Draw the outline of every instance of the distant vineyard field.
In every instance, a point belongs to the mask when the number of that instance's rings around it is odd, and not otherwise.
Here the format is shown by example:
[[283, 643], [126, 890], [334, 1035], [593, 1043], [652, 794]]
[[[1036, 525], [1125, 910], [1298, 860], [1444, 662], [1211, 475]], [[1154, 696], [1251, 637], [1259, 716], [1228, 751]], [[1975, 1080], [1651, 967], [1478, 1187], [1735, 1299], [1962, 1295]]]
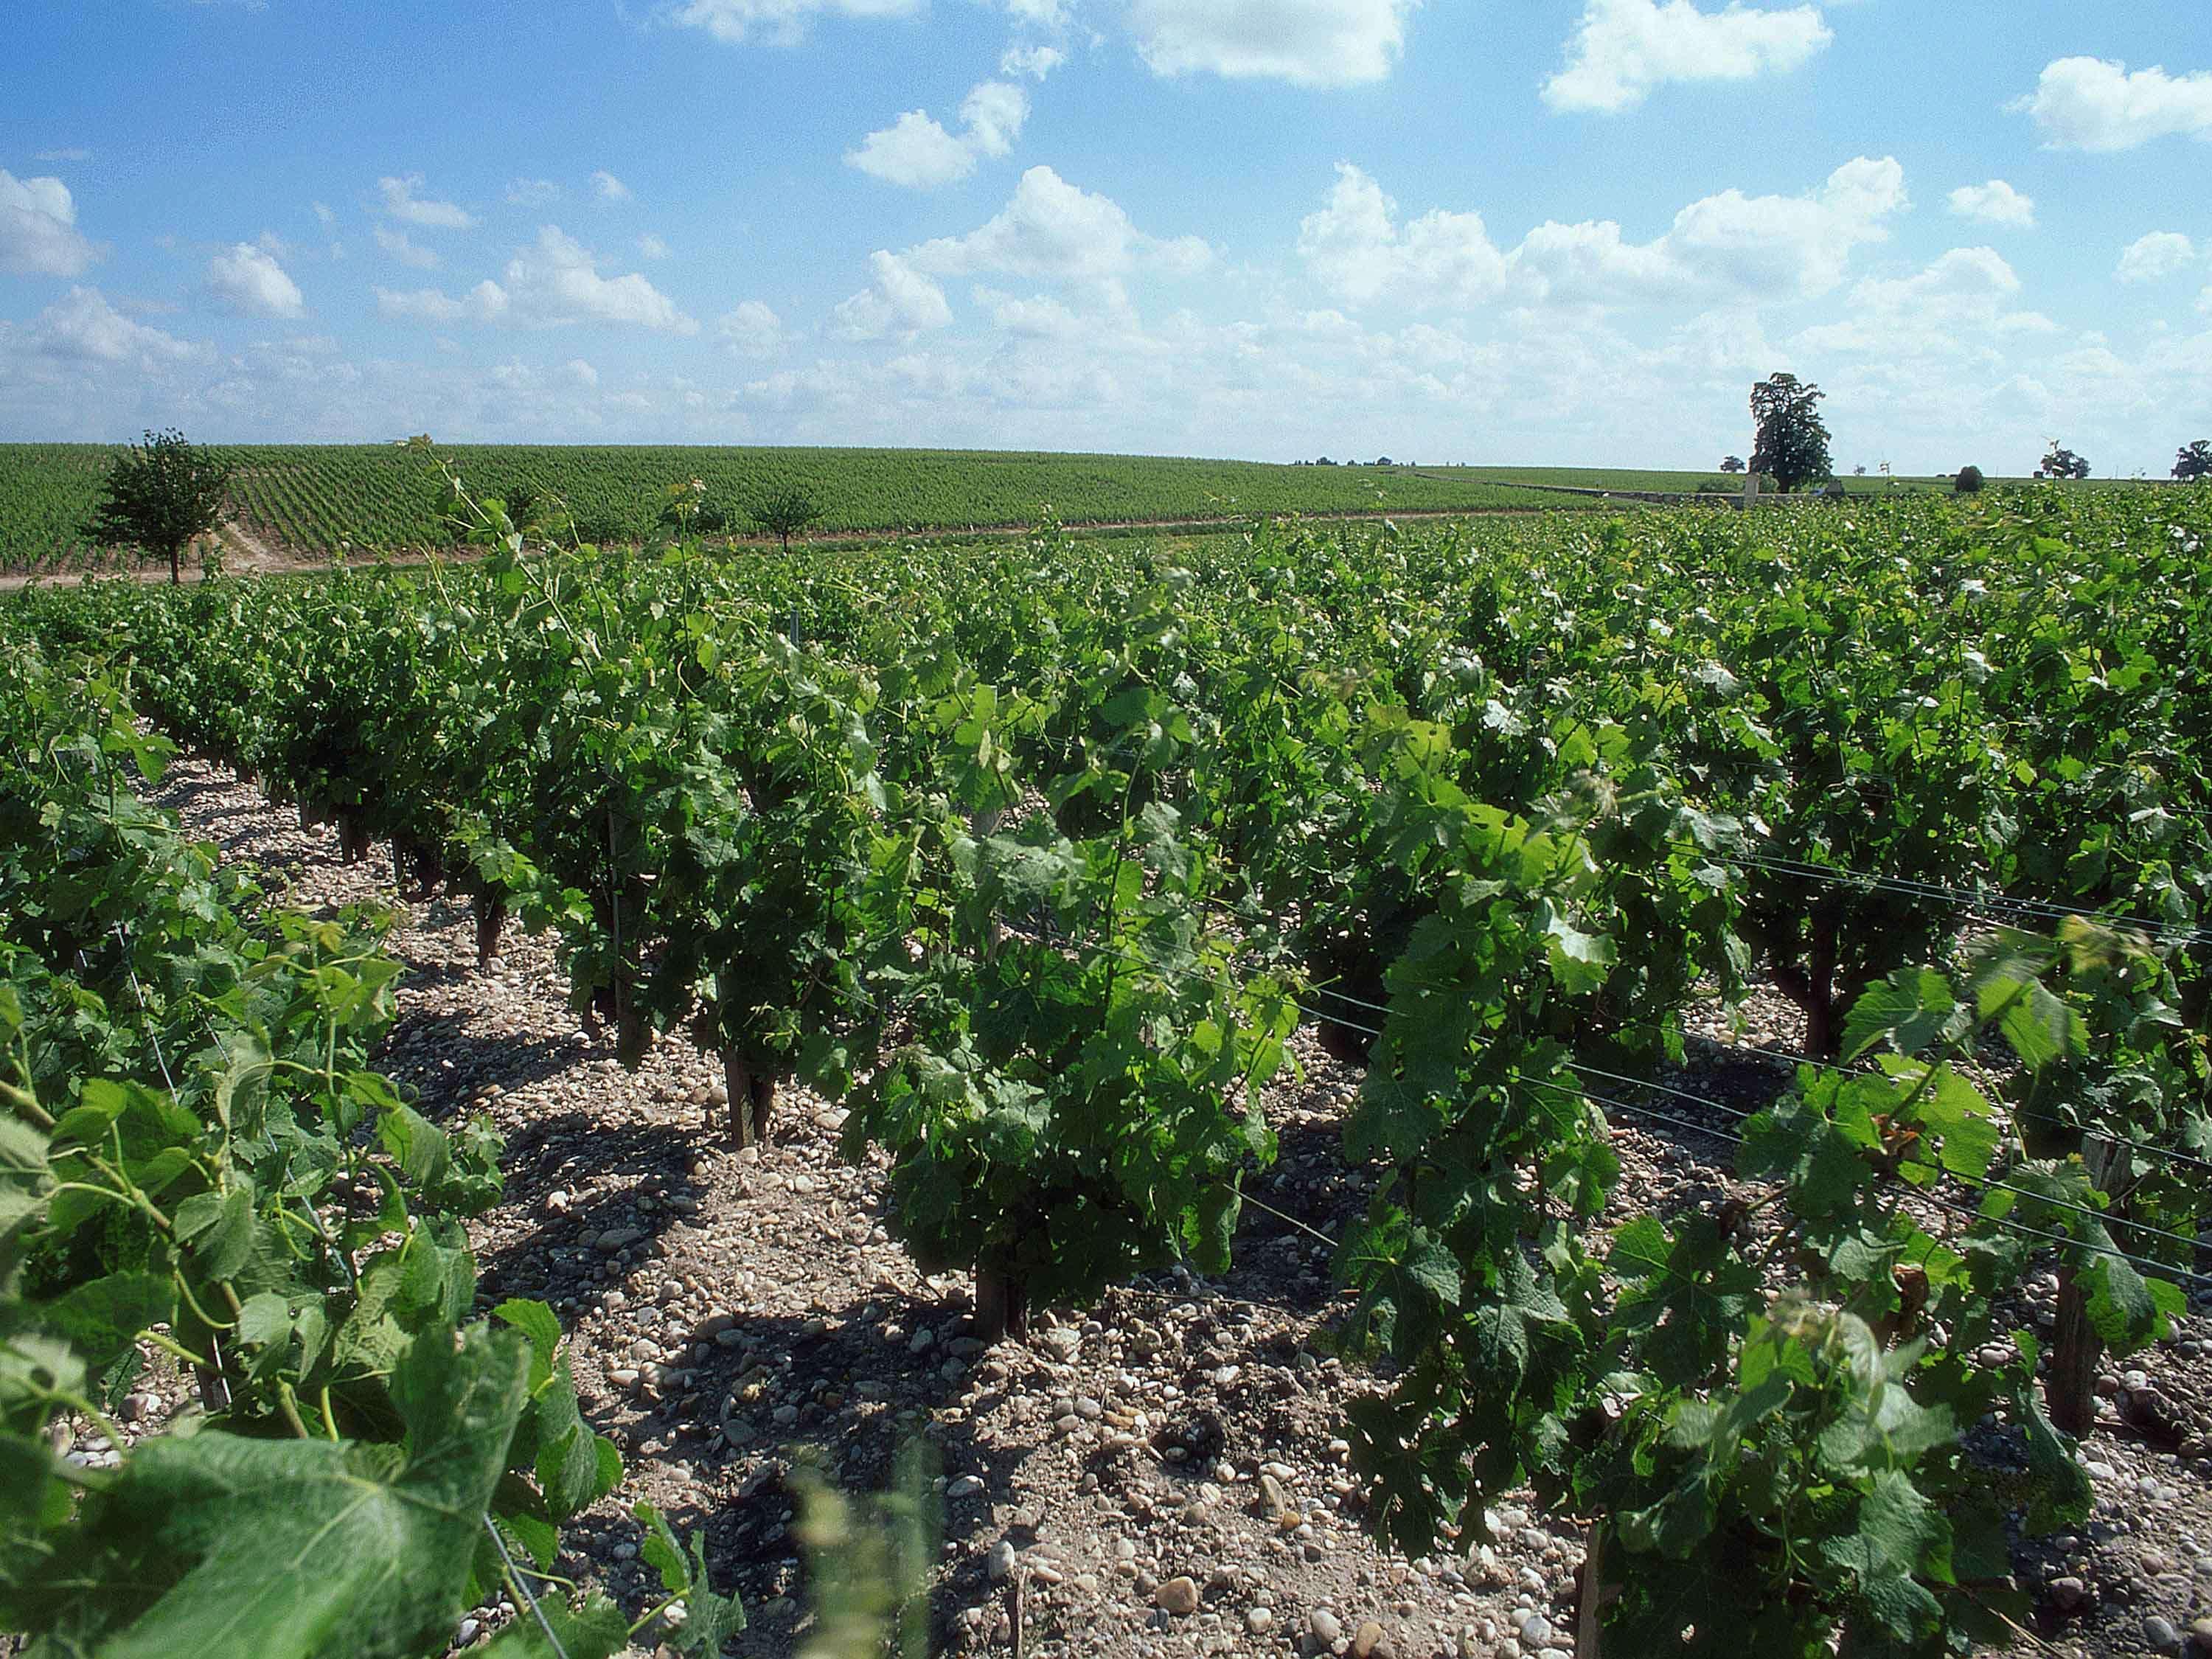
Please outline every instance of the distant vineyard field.
[[[742, 532], [749, 506], [777, 486], [799, 484], [823, 507], [819, 532], [938, 532], [1031, 524], [1048, 506], [1069, 525], [1217, 519], [1249, 514], [1557, 510], [1579, 503], [1499, 480], [1379, 467], [1322, 467], [1127, 456], [846, 449], [440, 446], [431, 453], [457, 465], [473, 494], [502, 495], [520, 488], [564, 501], [586, 540], [639, 541], [652, 534], [672, 484], [700, 479], [711, 518]], [[428, 453], [398, 446], [248, 446], [219, 450], [234, 469], [234, 514], [255, 535], [298, 552], [398, 551], [445, 543], [440, 478]], [[86, 560], [78, 529], [88, 517], [112, 449], [98, 446], [0, 444], [0, 571], [73, 568]]]
[[[1479, 466], [1472, 467], [1422, 467], [1420, 474], [1435, 479], [1540, 488], [1608, 490], [1627, 493], [1692, 494], [1716, 489], [1735, 494], [1743, 489], [1744, 477], [1723, 473], [1607, 468]], [[1952, 490], [1951, 478], [1861, 477], [1847, 476], [1839, 480], [1849, 491], [1855, 493]]]

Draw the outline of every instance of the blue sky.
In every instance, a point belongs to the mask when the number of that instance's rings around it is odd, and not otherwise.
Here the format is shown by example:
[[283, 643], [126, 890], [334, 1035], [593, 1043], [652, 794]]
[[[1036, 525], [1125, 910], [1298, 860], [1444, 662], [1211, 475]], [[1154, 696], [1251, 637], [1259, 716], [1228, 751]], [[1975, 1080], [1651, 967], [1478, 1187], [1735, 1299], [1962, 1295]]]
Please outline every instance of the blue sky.
[[2201, 0], [15, 0], [0, 63], [0, 438], [121, 439], [160, 424], [212, 440], [800, 443], [1109, 450], [1253, 457], [1704, 466], [1747, 447], [1749, 384], [1784, 368], [1823, 386], [1840, 465], [2025, 471], [2055, 435], [2108, 473], [2166, 472], [2179, 446], [2212, 429], [2212, 9]]

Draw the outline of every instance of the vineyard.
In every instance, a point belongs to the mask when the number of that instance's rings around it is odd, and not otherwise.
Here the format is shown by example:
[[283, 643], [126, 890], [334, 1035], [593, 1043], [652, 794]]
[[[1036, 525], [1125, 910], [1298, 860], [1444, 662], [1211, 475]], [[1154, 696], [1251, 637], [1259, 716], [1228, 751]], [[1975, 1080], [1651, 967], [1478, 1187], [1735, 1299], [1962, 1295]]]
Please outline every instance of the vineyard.
[[[1639, 494], [1697, 494], [1701, 491], [1741, 494], [1746, 483], [1741, 475], [1608, 468], [1543, 467], [1423, 467], [1419, 470], [1423, 477], [1510, 486], [1599, 490]], [[1890, 495], [1911, 493], [1952, 494], [1951, 477], [1896, 477], [1845, 476], [1836, 480], [1850, 495]]]
[[[1334, 1160], [1361, 1203], [1291, 1220], [1328, 1250], [1344, 1509], [1399, 1559], [1474, 1568], [1516, 1504], [1572, 1526], [1571, 1599], [1461, 1653], [1931, 1655], [2037, 1643], [2071, 1611], [2023, 1587], [2035, 1540], [2091, 1531], [2099, 1443], [2124, 1431], [2200, 1472], [2212, 1421], [2110, 1369], [2154, 1362], [2212, 1285], [2212, 489], [1860, 501], [1796, 512], [1268, 526], [1185, 550], [1073, 541], [1054, 520], [998, 548], [802, 550], [787, 560], [539, 549], [494, 489], [515, 477], [589, 514], [656, 511], [669, 462], [730, 498], [787, 467], [851, 527], [1025, 516], [1042, 495], [1066, 518], [1182, 514], [1194, 501], [1252, 512], [1268, 471], [1066, 458], [836, 457], [793, 452], [459, 451], [442, 501], [404, 451], [241, 451], [240, 489], [259, 522], [399, 542], [455, 513], [486, 558], [167, 590], [106, 581], [8, 603], [0, 769], [0, 1623], [54, 1651], [439, 1654], [459, 1619], [507, 1596], [499, 1652], [609, 1656], [635, 1635], [714, 1653], [742, 1623], [714, 1552], [642, 1511], [658, 1590], [635, 1608], [565, 1582], [564, 1535], [625, 1476], [580, 1408], [556, 1306], [479, 1296], [461, 1224], [499, 1196], [500, 1139], [368, 1068], [393, 1006], [378, 915], [286, 915], [137, 797], [175, 744], [390, 866], [395, 896], [467, 906], [482, 975], [526, 935], [556, 951], [574, 1020], [629, 1068], [708, 1056], [720, 1137], [768, 1171], [819, 1103], [918, 1269], [964, 1286], [975, 1349], [1019, 1354], [1140, 1281], [1231, 1272], [1285, 1155], [1279, 1086], [1320, 1053], [1355, 1069]], [[55, 1425], [101, 1424], [146, 1362], [198, 1379], [209, 1427], [82, 1465], [50, 1449]], [[1698, 1085], [1692, 1037], [1759, 997], [1791, 1008], [1779, 1089], [1743, 1107]], [[1732, 1148], [1720, 1185], [1626, 1206], [1625, 1138], [1656, 1123]], [[1103, 1442], [1092, 1486], [1135, 1461], [1229, 1470], [1217, 1429]], [[1377, 1653], [1383, 1629], [1280, 1628], [1266, 1602], [1239, 1616], [1253, 1651]], [[1297, 469], [1293, 483], [1413, 508], [1449, 486], [1374, 470]], [[271, 1510], [316, 1533], [309, 1598], [245, 1540]], [[1231, 1581], [1131, 1575], [1162, 1632], [1206, 1613]], [[670, 1366], [633, 1386], [741, 1401], [761, 1382]], [[1270, 1532], [1312, 1526], [1269, 1473], [1254, 1484]], [[826, 1628], [858, 1578], [821, 1571]], [[1073, 1615], [1047, 1650], [1091, 1651]]]
[[[698, 479], [704, 487], [702, 528], [750, 534], [747, 511], [773, 490], [798, 486], [822, 509], [821, 532], [917, 532], [1026, 526], [1048, 508], [1069, 525], [1234, 520], [1246, 514], [1558, 510], [1566, 499], [1483, 480], [1435, 477], [1381, 468], [1312, 468], [1143, 457], [854, 450], [460, 446], [436, 449], [480, 494], [565, 501], [579, 534], [594, 543], [643, 543], [660, 529], [671, 486]], [[213, 446], [214, 457], [233, 469], [234, 516], [255, 535], [300, 554], [395, 553], [453, 545], [440, 471], [421, 450], [405, 447]], [[94, 555], [82, 538], [112, 450], [96, 446], [0, 444], [0, 574], [37, 574], [112, 563], [114, 555]]]

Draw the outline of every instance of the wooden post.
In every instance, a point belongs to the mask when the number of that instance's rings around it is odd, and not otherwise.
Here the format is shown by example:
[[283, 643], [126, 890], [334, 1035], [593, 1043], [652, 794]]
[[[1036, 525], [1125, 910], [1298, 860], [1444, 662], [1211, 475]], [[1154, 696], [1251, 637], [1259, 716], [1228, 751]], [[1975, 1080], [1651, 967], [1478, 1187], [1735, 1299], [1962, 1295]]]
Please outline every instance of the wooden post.
[[1605, 1566], [1606, 1522], [1601, 1518], [1591, 1521], [1586, 1534], [1586, 1559], [1582, 1571], [1575, 1650], [1576, 1659], [1601, 1659], [1601, 1648], [1604, 1607], [1619, 1596], [1619, 1587], [1607, 1585]]
[[2101, 1345], [2087, 1314], [2087, 1297], [2071, 1264], [2060, 1265], [2057, 1313], [2045, 1393], [2049, 1413], [2055, 1426], [2078, 1439], [2085, 1439], [2094, 1431], [2096, 1368], [2101, 1355]]

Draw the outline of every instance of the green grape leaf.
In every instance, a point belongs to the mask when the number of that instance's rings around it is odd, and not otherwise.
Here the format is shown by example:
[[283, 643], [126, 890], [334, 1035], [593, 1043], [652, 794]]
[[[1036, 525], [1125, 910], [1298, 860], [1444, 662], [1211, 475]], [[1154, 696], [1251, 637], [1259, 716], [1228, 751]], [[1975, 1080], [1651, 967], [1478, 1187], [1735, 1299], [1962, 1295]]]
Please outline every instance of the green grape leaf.
[[663, 1516], [651, 1504], [639, 1503], [631, 1512], [647, 1528], [640, 1553], [659, 1573], [665, 1590], [683, 1597], [687, 1618], [668, 1641], [680, 1652], [708, 1659], [720, 1655], [724, 1645], [746, 1629], [746, 1619], [738, 1598], [717, 1595], [710, 1588], [703, 1533], [694, 1532], [689, 1558]]
[[1842, 1054], [1845, 1060], [1855, 1060], [1887, 1038], [1902, 1055], [1914, 1056], [1951, 1035], [1961, 1013], [1947, 978], [1933, 969], [1907, 968], [1870, 988], [1854, 1003], [1845, 1023]]
[[[50, 1638], [64, 1651], [97, 1651], [106, 1659], [172, 1659], [181, 1654], [251, 1654], [260, 1659], [410, 1659], [444, 1643], [464, 1607], [482, 1522], [523, 1403], [527, 1361], [520, 1338], [477, 1327], [457, 1350], [443, 1334], [411, 1345], [392, 1379], [392, 1395], [407, 1435], [400, 1447], [249, 1439], [218, 1433], [158, 1438], [133, 1453], [108, 1489], [91, 1498], [42, 1577], [0, 1595], [14, 1613], [58, 1613]], [[78, 1593], [85, 1582], [104, 1587], [97, 1597]]]
[[243, 1269], [252, 1253], [254, 1237], [254, 1194], [250, 1186], [241, 1182], [222, 1193], [202, 1193], [185, 1200], [176, 1211], [175, 1225], [178, 1239], [193, 1247], [198, 1265], [210, 1280], [231, 1280]]
[[2060, 998], [2038, 981], [2030, 985], [2023, 997], [2008, 1006], [1999, 1023], [2002, 1033], [2024, 1066], [2037, 1072], [2080, 1048], [2082, 1039], [2078, 1018]]
[[120, 1273], [80, 1285], [50, 1302], [35, 1305], [30, 1311], [33, 1323], [68, 1341], [94, 1371], [105, 1370], [149, 1328], [174, 1321], [177, 1299], [173, 1279], [151, 1273]]
[[1856, 1574], [1861, 1599], [1887, 1633], [1903, 1641], [1941, 1618], [1941, 1608], [1931, 1594], [1913, 1579], [1929, 1557], [1942, 1552], [1948, 1574], [1948, 1524], [1904, 1472], [1887, 1469], [1875, 1475], [1859, 1504], [1856, 1531], [1823, 1540], [1820, 1549], [1827, 1560]]
[[530, 1343], [532, 1363], [529, 1387], [535, 1392], [552, 1376], [552, 1365], [563, 1336], [556, 1316], [544, 1303], [512, 1297], [493, 1310], [493, 1317], [522, 1332]]
[[1540, 922], [1547, 936], [1547, 951], [1553, 975], [1567, 994], [1579, 996], [1602, 987], [1619, 956], [1617, 943], [1609, 937], [1585, 933], [1575, 927], [1568, 919], [1547, 902], [1539, 907]]

